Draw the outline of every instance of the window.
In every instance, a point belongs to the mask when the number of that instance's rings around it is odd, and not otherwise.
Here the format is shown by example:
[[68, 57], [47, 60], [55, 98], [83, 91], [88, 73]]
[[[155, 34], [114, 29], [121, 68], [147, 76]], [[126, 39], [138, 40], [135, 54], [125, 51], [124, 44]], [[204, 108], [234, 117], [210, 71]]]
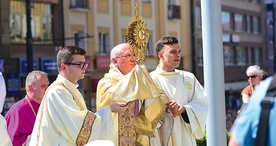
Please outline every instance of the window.
[[199, 29], [200, 28], [202, 27], [201, 16], [201, 8], [200, 7], [196, 7], [196, 25]]
[[52, 32], [51, 34], [52, 30], [52, 22], [51, 9], [50, 5], [46, 5], [45, 8], [45, 17], [43, 17], [43, 28], [46, 30], [43, 30], [43, 34], [44, 38], [52, 38]]
[[[52, 22], [51, 5], [46, 3], [41, 3], [33, 2], [30, 4], [34, 7], [31, 10], [31, 27], [32, 35], [34, 42], [52, 42]], [[26, 17], [25, 2], [23, 1], [11, 1], [10, 18], [10, 37], [12, 42], [26, 42], [26, 31], [27, 33], [26, 24]]]
[[248, 58], [247, 63], [250, 64], [248, 65], [253, 64], [252, 58], [253, 56], [253, 49], [249, 47], [248, 46], [247, 53], [247, 60]]
[[176, 19], [181, 19], [181, 8], [178, 4], [178, 0], [168, 0], [168, 7], [167, 12], [168, 18], [169, 20]]
[[100, 53], [102, 53], [106, 54], [110, 53], [109, 44], [109, 34], [108, 33], [104, 33], [100, 32], [99, 35], [99, 43]]
[[177, 5], [176, 0], [168, 0], [168, 4], [171, 5], [176, 5], [176, 3]]
[[21, 21], [22, 17], [21, 19], [20, 15], [10, 15], [10, 30], [11, 30], [10, 34], [10, 38], [13, 40], [17, 39], [18, 38], [22, 38], [22, 29], [21, 31], [22, 27]]
[[260, 0], [251, 0], [252, 3], [260, 3]]
[[201, 65], [202, 67], [203, 63], [203, 51], [202, 44], [198, 45], [198, 58], [197, 56], [198, 65]]
[[147, 43], [147, 48], [149, 52], [148, 55], [150, 56], [154, 56], [154, 52], [155, 52], [153, 48], [153, 44], [152, 37], [150, 34], [148, 44]]
[[250, 15], [246, 15], [246, 30], [249, 34], [250, 33], [252, 32], [252, 17]]
[[236, 51], [237, 55], [236, 56], [236, 61], [237, 65], [245, 65], [245, 61], [246, 57], [245, 55], [245, 51], [244, 47], [242, 47], [238, 46], [237, 48], [236, 46]]
[[120, 36], [122, 36], [121, 41], [123, 43], [127, 42], [126, 33], [126, 29], [122, 29], [121, 32], [122, 35]]
[[228, 46], [223, 46], [224, 52], [223, 50], [224, 56], [224, 64], [227, 65], [233, 65], [234, 63], [234, 52], [232, 47]]
[[230, 13], [228, 12], [223, 11], [221, 16], [222, 18], [221, 17], [222, 23], [222, 29], [225, 30], [231, 30], [230, 15]]
[[181, 7], [178, 5], [168, 5], [168, 19], [181, 19]]
[[243, 30], [243, 22], [244, 24], [243, 19], [243, 15], [239, 14], [234, 14], [234, 30], [238, 32], [242, 32]]
[[74, 45], [75, 45], [85, 50], [87, 53], [88, 55], [88, 51], [85, 45], [85, 41], [86, 37], [85, 39], [86, 34], [84, 32], [80, 31], [74, 33], [75, 40]]
[[255, 16], [253, 16], [253, 33], [260, 33], [261, 32], [260, 27], [260, 18], [259, 18]]
[[261, 54], [261, 49], [259, 48], [254, 48], [254, 52], [255, 64], [261, 64], [261, 56], [262, 52]]
[[151, 0], [142, 0], [142, 2], [151, 2]]
[[87, 0], [70, 0], [70, 8], [88, 8]]

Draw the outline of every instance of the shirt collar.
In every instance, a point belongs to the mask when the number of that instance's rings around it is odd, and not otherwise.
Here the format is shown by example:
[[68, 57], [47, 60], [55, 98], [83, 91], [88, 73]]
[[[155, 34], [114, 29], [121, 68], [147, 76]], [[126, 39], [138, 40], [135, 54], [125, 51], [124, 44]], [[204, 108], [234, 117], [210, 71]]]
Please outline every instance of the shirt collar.
[[66, 87], [74, 89], [78, 88], [79, 84], [77, 82], [76, 84], [71, 82], [70, 81], [59, 74], [56, 81], [59, 82], [63, 83]]
[[180, 70], [176, 69], [175, 69], [172, 71], [171, 72], [163, 70], [160, 66], [159, 64], [156, 69], [156, 70], [159, 74], [166, 75], [174, 75], [179, 74]]

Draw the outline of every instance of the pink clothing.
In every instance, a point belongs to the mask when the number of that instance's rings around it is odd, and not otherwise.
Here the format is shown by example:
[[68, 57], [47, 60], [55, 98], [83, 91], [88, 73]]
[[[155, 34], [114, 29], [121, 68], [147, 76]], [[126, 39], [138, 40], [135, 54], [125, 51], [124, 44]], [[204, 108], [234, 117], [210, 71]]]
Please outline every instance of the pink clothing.
[[[14, 104], [9, 110], [5, 116], [5, 118], [7, 122], [7, 127], [8, 133], [14, 146], [22, 146], [22, 145], [26, 140], [27, 138], [32, 132], [36, 116], [35, 118], [35, 116], [30, 105], [29, 105], [27, 100], [26, 97], [22, 99]], [[28, 98], [35, 112], [37, 114], [40, 104], [29, 98]]]

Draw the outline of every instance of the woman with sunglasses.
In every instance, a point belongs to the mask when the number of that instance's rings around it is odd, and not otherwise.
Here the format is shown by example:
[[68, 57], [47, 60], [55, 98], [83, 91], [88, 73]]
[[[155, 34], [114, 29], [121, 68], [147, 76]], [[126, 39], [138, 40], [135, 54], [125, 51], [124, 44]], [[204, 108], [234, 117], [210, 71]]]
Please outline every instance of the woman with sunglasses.
[[259, 84], [263, 78], [263, 77], [267, 77], [267, 72], [263, 71], [260, 67], [261, 66], [256, 65], [252, 65], [247, 68], [246, 73], [249, 84], [249, 85], [244, 88], [241, 93], [243, 103], [240, 109], [237, 113], [238, 113], [240, 117], [240, 112], [245, 110], [247, 105], [249, 101], [250, 96], [253, 94], [255, 86]]
[[261, 66], [256, 65], [252, 65], [247, 68], [246, 73], [248, 79], [249, 85], [242, 90], [241, 94], [243, 103], [248, 103], [249, 101], [250, 96], [253, 94], [255, 85], [258, 85], [261, 81], [263, 77], [264, 73], [265, 75], [265, 71], [264, 71], [259, 67]]

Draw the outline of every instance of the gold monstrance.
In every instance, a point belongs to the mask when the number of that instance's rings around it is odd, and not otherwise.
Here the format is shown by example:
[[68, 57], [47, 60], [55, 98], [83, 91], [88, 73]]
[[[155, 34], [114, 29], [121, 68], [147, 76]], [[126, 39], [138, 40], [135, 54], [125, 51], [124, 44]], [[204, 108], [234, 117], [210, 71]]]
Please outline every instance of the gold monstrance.
[[145, 22], [142, 20], [142, 16], [138, 15], [138, 9], [137, 2], [135, 2], [135, 15], [130, 22], [128, 26], [128, 28], [126, 32], [126, 38], [128, 42], [132, 47], [131, 50], [131, 54], [135, 56], [137, 64], [140, 64], [144, 62], [146, 57], [145, 58], [145, 53], [148, 53], [147, 45], [149, 40], [149, 36], [150, 34]]

